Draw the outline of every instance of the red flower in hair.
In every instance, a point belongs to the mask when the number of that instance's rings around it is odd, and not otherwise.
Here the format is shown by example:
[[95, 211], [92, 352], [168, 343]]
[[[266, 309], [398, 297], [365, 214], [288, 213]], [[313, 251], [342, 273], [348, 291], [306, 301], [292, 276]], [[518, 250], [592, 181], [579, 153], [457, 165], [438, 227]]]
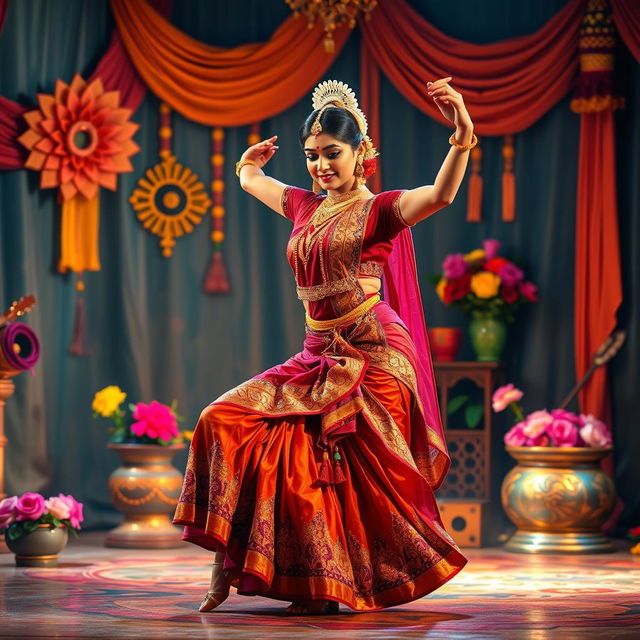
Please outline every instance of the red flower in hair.
[[376, 172], [377, 168], [377, 158], [373, 157], [375, 158], [366, 159], [362, 162], [364, 171], [363, 176], [365, 179], [368, 178]]

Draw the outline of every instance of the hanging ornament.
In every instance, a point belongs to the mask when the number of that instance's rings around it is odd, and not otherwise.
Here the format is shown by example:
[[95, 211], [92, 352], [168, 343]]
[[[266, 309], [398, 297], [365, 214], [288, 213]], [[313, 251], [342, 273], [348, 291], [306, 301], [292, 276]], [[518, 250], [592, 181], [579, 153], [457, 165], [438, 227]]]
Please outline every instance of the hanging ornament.
[[129, 200], [139, 219], [145, 228], [159, 237], [163, 256], [168, 257], [172, 256], [175, 239], [193, 231], [202, 220], [210, 204], [203, 184], [195, 172], [179, 163], [171, 151], [172, 132], [171, 123], [171, 109], [167, 104], [161, 103], [160, 107], [159, 154], [162, 161], [146, 171], [144, 176], [140, 178]]
[[[120, 107], [119, 91], [105, 91], [99, 78], [88, 83], [77, 73], [69, 86], [58, 78], [54, 94], [38, 94], [39, 108], [24, 114], [28, 128], [17, 140], [30, 151], [24, 166], [41, 173], [40, 188], [56, 188], [62, 207], [60, 253], [58, 268], [59, 272], [73, 271], [77, 273], [100, 270], [98, 243], [99, 219], [99, 186], [115, 190], [117, 185], [117, 174], [134, 170], [128, 158], [140, 150], [132, 138], [139, 126], [130, 121], [131, 110]], [[83, 321], [82, 300], [78, 297], [76, 301], [76, 321], [72, 354], [82, 355]], [[75, 285], [79, 294], [84, 287], [80, 276]]]
[[505, 135], [502, 151], [503, 161], [502, 188], [502, 220], [506, 222], [513, 222], [515, 219], [515, 187], [514, 164], [515, 153], [514, 144], [514, 135]]
[[469, 183], [467, 201], [467, 222], [480, 222], [482, 218], [481, 214], [483, 182], [481, 173], [482, 157], [482, 151], [479, 143], [471, 151], [472, 172], [469, 178]]
[[213, 195], [212, 218], [212, 231], [211, 238], [214, 250], [204, 281], [203, 289], [207, 293], [226, 293], [230, 290], [227, 273], [223, 260], [222, 249], [224, 238], [224, 218], [225, 214], [224, 199], [224, 129], [220, 127], [214, 127], [211, 134], [212, 142], [211, 164], [212, 168], [212, 182], [211, 186]]

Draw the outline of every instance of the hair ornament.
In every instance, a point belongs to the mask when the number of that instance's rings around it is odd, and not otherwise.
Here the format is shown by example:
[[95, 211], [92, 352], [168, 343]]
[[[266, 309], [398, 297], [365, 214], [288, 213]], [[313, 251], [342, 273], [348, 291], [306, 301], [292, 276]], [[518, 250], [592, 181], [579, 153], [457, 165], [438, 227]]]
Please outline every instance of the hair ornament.
[[311, 133], [315, 135], [319, 134], [322, 130], [320, 122], [320, 118], [325, 109], [330, 106], [335, 106], [346, 110], [354, 116], [361, 134], [366, 137], [368, 127], [366, 118], [363, 112], [360, 110], [356, 96], [352, 89], [344, 82], [333, 80], [329, 80], [321, 83], [315, 88], [312, 98], [312, 106], [314, 110], [320, 110], [311, 128]]

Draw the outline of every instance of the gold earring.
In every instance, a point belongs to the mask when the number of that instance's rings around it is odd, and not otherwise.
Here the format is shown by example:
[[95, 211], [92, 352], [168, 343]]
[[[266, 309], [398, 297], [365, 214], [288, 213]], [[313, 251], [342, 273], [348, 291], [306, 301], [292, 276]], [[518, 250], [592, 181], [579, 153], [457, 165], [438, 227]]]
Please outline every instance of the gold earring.
[[364, 177], [363, 158], [360, 154], [357, 158], [356, 165], [354, 170], [354, 174], [357, 180], [357, 184], [360, 186], [365, 184], [366, 180]]
[[312, 185], [312, 190], [314, 194], [318, 194], [321, 192], [321, 188], [318, 182], [314, 179]]

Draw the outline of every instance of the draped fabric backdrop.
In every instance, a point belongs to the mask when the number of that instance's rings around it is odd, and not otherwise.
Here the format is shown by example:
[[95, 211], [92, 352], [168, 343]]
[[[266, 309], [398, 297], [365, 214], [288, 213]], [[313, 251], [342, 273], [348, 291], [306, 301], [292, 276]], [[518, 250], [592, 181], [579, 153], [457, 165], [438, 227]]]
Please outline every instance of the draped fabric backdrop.
[[[90, 405], [94, 391], [108, 384], [120, 384], [131, 401], [177, 400], [187, 428], [192, 427], [202, 407], [230, 387], [298, 351], [303, 334], [303, 313], [283, 254], [290, 224], [246, 195], [237, 184], [232, 165], [246, 147], [248, 127], [226, 128], [225, 259], [231, 283], [230, 294], [212, 297], [202, 293], [202, 278], [211, 254], [208, 220], [190, 236], [178, 239], [172, 259], [162, 258], [156, 238], [141, 228], [127, 200], [139, 176], [157, 160], [158, 100], [149, 90], [132, 119], [141, 125], [135, 139], [143, 151], [132, 158], [135, 173], [120, 175], [116, 193], [102, 191], [100, 245], [102, 271], [86, 277], [88, 356], [76, 358], [68, 354], [75, 292], [71, 278], [54, 273], [59, 210], [53, 192], [40, 191], [38, 175], [23, 170], [0, 172], [0, 300], [4, 306], [24, 293], [34, 293], [40, 302], [27, 319], [42, 340], [42, 358], [33, 378], [28, 373], [16, 379], [17, 392], [7, 404], [7, 492], [36, 491], [73, 493], [86, 504], [87, 526], [111, 526], [120, 519], [109, 503], [106, 480], [118, 459], [105, 448], [107, 423], [92, 420]], [[506, 256], [520, 258], [541, 292], [541, 302], [521, 311], [509, 337], [507, 378], [525, 390], [526, 409], [552, 408], [575, 382], [574, 333], [574, 258], [580, 117], [569, 110], [567, 90], [554, 95], [560, 80], [553, 69], [540, 71], [540, 99], [558, 103], [537, 121], [515, 135], [516, 222], [501, 222], [502, 138], [483, 137], [483, 222], [466, 223], [466, 181], [454, 203], [414, 229], [416, 249], [428, 324], [466, 327], [467, 319], [440, 304], [428, 279], [448, 252], [473, 250], [486, 236], [500, 239]], [[9, 2], [0, 39], [0, 92], [12, 105], [0, 100], [0, 125], [33, 103], [37, 92], [51, 92], [57, 77], [69, 82], [75, 72], [91, 77], [110, 44], [115, 23], [108, 4], [69, 0], [23, 0]], [[640, 519], [640, 471], [633, 455], [640, 447], [640, 432], [632, 427], [638, 408], [636, 388], [639, 380], [638, 294], [640, 290], [639, 157], [640, 70], [636, 61], [624, 46], [617, 57], [627, 99], [627, 110], [615, 114], [619, 218], [624, 299], [619, 318], [630, 339], [610, 369], [617, 487], [627, 505], [621, 523], [629, 525]], [[449, 130], [406, 101], [384, 74], [367, 81], [379, 87], [379, 130], [374, 142], [381, 152], [382, 189], [411, 188], [432, 181], [447, 151]], [[410, 7], [448, 37], [480, 45], [534, 33], [561, 11], [570, 16], [577, 2], [546, 0], [515, 4], [507, 0], [488, 0], [482, 14], [468, 14], [465, 0], [442, 3], [412, 0]], [[221, 47], [267, 42], [291, 14], [285, 3], [192, 1], [174, 3], [170, 18], [175, 28], [208, 45], [207, 56]], [[290, 108], [262, 122], [261, 136], [280, 135], [280, 149], [267, 171], [287, 183], [308, 187], [310, 182], [297, 141], [297, 129], [310, 109], [310, 95], [277, 96]], [[210, 181], [210, 127], [173, 115], [174, 151], [179, 161], [194, 169], [206, 184]], [[359, 92], [361, 33], [353, 32], [323, 77], [342, 79]], [[499, 482], [511, 463], [504, 455], [494, 457], [494, 478]], [[489, 124], [505, 105], [484, 105], [481, 119]], [[267, 109], [254, 113], [248, 98], [245, 122], [269, 116]], [[368, 56], [380, 59], [376, 38], [367, 38]], [[138, 102], [145, 95], [132, 79], [129, 94]], [[280, 91], [291, 91], [286, 79], [276, 79]], [[506, 422], [499, 419], [496, 452]], [[617, 0], [616, 5], [624, 12], [627, 0]], [[4, 141], [0, 134], [0, 158], [4, 158]], [[314, 69], [322, 68], [323, 61], [313, 60]], [[467, 342], [461, 357], [471, 356]]]

